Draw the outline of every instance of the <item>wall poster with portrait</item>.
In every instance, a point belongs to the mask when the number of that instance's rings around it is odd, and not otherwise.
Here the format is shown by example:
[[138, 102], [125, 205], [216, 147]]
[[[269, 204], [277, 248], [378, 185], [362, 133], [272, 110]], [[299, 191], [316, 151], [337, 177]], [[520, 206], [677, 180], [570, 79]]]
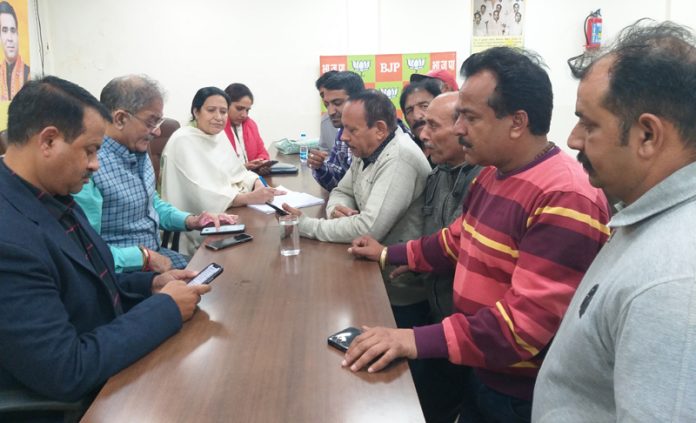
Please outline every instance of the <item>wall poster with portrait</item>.
[[524, 41], [525, 4], [527, 0], [473, 0], [472, 4], [473, 28], [471, 53], [476, 53], [491, 47], [500, 46], [523, 47]]
[[0, 5], [0, 41], [2, 45], [0, 72], [0, 131], [7, 128], [7, 111], [9, 104], [12, 99], [30, 77], [30, 57], [29, 50], [30, 46], [29, 37], [28, 18], [29, 4], [28, 0], [1, 0]]

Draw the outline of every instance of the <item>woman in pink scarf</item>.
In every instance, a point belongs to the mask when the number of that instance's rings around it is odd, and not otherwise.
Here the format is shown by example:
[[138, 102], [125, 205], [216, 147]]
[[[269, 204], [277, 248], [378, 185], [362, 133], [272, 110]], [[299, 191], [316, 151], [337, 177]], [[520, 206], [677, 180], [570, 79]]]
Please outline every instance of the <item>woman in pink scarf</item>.
[[247, 116], [253, 104], [253, 95], [249, 88], [245, 85], [240, 83], [232, 83], [225, 90], [226, 94], [230, 97], [231, 101], [228, 111], [228, 118], [224, 130], [233, 147], [235, 152], [240, 160], [244, 163], [247, 169], [254, 171], [260, 174], [268, 174], [270, 165], [269, 156], [259, 132], [256, 123]]

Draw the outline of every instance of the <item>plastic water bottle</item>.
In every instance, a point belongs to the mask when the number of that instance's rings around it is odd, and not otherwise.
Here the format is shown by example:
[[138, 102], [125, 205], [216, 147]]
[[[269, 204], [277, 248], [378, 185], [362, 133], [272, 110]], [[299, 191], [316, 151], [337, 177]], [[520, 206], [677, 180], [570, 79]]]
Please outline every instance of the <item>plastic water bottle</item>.
[[301, 163], [305, 164], [307, 163], [309, 148], [307, 142], [307, 136], [305, 132], [301, 132], [300, 135], [298, 142], [300, 146], [299, 154]]

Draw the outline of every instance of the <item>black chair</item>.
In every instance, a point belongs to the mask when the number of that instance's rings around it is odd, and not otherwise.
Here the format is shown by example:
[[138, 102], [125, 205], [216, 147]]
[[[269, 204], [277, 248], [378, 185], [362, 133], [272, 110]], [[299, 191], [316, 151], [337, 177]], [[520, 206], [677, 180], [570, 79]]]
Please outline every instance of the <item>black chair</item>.
[[39, 395], [23, 389], [4, 389], [0, 391], [0, 421], [5, 421], [26, 420], [40, 413], [51, 413], [51, 415], [62, 415], [64, 423], [77, 423], [85, 412], [91, 402], [90, 400], [86, 399], [73, 402], [65, 402], [48, 399]]

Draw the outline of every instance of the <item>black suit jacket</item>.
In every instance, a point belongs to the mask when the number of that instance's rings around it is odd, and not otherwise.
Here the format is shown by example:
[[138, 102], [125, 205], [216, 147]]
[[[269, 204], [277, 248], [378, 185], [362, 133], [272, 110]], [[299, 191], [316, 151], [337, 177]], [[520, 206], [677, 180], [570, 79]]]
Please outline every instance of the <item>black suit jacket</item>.
[[108, 266], [119, 288], [126, 313], [116, 318], [106, 288], [77, 244], [66, 235], [62, 226], [22, 183], [12, 176], [5, 166], [0, 167], [0, 389], [22, 387], [54, 399], [73, 401], [99, 387], [111, 376], [150, 351], [181, 328], [182, 321], [177, 305], [167, 294], [150, 295], [153, 273], [114, 274], [113, 259], [106, 244], [93, 230], [80, 210], [75, 215]]

